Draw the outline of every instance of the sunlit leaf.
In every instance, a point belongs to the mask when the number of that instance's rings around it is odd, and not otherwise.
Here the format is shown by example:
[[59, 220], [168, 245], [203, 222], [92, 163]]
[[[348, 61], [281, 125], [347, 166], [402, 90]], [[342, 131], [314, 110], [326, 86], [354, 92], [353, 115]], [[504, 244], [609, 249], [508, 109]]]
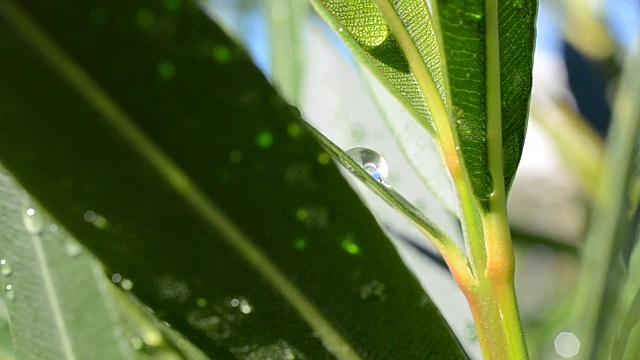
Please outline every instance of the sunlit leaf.
[[[495, 188], [491, 162], [502, 164], [505, 187], [509, 188], [518, 166], [524, 144], [532, 80], [533, 55], [535, 36], [535, 16], [537, 9], [537, 0], [505, 0], [491, 1], [475, 0], [463, 2], [448, 0], [437, 0], [439, 25], [441, 29], [446, 57], [447, 69], [457, 130], [463, 157], [476, 197], [482, 201], [487, 200]], [[495, 146], [502, 159], [492, 159], [490, 148]], [[493, 126], [498, 128], [492, 133]]]
[[129, 279], [132, 292], [164, 320], [213, 358], [370, 358], [391, 359], [422, 358], [457, 359], [466, 357], [439, 313], [368, 212], [332, 164], [321, 160], [323, 152], [292, 109], [283, 102], [245, 55], [191, 3], [159, 2], [59, 2], [21, 1], [19, 6], [9, 1], [0, 2], [0, 47], [6, 65], [0, 69], [0, 101], [0, 157], [24, 187], [103, 262], [109, 270]]
[[[427, 102], [396, 39], [375, 2], [370, 0], [311, 0], [319, 13], [340, 36], [363, 64], [367, 67], [392, 94], [397, 97], [420, 124], [434, 135], [435, 130]], [[420, 55], [429, 67], [431, 81], [436, 85], [440, 96], [444, 98], [444, 82], [441, 71], [434, 30], [426, 2], [421, 0], [396, 1], [399, 8], [405, 15], [402, 20], [416, 44]]]

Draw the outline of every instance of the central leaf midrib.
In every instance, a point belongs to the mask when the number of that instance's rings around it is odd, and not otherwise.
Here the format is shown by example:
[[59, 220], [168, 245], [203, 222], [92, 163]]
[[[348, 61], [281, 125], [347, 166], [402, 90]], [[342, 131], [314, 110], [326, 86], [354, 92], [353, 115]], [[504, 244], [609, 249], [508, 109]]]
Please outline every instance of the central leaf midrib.
[[56, 325], [61, 343], [61, 347], [66, 359], [73, 360], [77, 359], [71, 341], [71, 337], [67, 328], [60, 302], [59, 302], [49, 267], [42, 244], [43, 239], [41, 239], [39, 235], [31, 235], [30, 237], [36, 256], [37, 261], [44, 285], [44, 290], [48, 300], [47, 302], [50, 306], [53, 316], [53, 320]]

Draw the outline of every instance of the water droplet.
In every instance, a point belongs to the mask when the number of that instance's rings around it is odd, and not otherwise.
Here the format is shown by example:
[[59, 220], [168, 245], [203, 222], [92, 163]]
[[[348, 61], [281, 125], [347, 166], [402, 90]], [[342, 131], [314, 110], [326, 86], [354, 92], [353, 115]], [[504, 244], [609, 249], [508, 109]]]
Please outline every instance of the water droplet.
[[10, 284], [9, 284], [5, 286], [5, 296], [7, 299], [8, 300], [14, 300], [15, 298], [15, 291], [14, 287]]
[[165, 61], [163, 61], [158, 64], [158, 72], [162, 79], [167, 80], [168, 80], [172, 79], [175, 75], [176, 71], [175, 67], [172, 63]]
[[129, 339], [130, 343], [134, 350], [142, 350], [144, 346], [144, 343], [142, 339], [138, 336], [131, 336]]
[[152, 26], [154, 24], [155, 20], [155, 16], [150, 10], [146, 9], [142, 9], [140, 10], [139, 10], [136, 16], [136, 22], [140, 27], [144, 28], [148, 28]]
[[128, 291], [132, 289], [134, 285], [132, 281], [128, 279], [122, 279], [122, 281], [120, 283], [122, 289]]
[[233, 307], [237, 307], [240, 303], [240, 300], [236, 298], [235, 298], [230, 301], [230, 305]]
[[358, 147], [348, 150], [346, 153], [377, 181], [382, 183], [388, 174], [388, 166], [386, 160], [381, 155], [374, 151], [363, 147]]
[[[384, 42], [390, 35], [390, 31], [382, 14], [374, 2], [369, 1], [359, 2], [357, 6], [348, 6], [342, 5], [343, 1], [337, 1], [333, 2], [327, 2], [327, 6], [340, 22], [341, 27], [338, 28], [338, 32], [346, 32], [352, 36], [358, 43], [366, 48], [372, 48], [377, 46]], [[367, 19], [363, 22], [361, 19]]]
[[568, 332], [562, 332], [554, 339], [554, 344], [556, 352], [561, 356], [565, 358], [571, 358], [575, 356], [579, 353], [580, 346], [580, 342], [574, 333]]
[[65, 252], [68, 256], [72, 257], [76, 257], [80, 255], [82, 249], [80, 245], [77, 243], [73, 241], [66, 241], [65, 244]]
[[212, 57], [219, 63], [224, 64], [228, 63], [231, 59], [231, 52], [229, 48], [223, 45], [217, 45], [213, 47], [212, 52]]
[[44, 225], [44, 217], [39, 211], [32, 207], [28, 207], [23, 214], [23, 222], [26, 229], [29, 233], [36, 235], [40, 234], [42, 232]]
[[54, 233], [58, 231], [58, 225], [54, 224], [50, 224], [48, 228], [50, 232]]
[[163, 339], [162, 336], [159, 331], [148, 331], [142, 335], [142, 338], [145, 345], [149, 347], [156, 347], [162, 344]]
[[268, 131], [261, 131], [258, 135], [255, 140], [256, 145], [257, 145], [262, 148], [268, 148], [272, 146], [274, 140], [273, 137], [272, 133]]
[[113, 274], [111, 278], [114, 283], [118, 283], [122, 280], [122, 276], [120, 274], [116, 273], [114, 274]]
[[0, 274], [5, 275], [3, 276], [8, 276], [12, 274], [12, 269], [13, 271], [11, 264], [5, 259], [0, 259]]

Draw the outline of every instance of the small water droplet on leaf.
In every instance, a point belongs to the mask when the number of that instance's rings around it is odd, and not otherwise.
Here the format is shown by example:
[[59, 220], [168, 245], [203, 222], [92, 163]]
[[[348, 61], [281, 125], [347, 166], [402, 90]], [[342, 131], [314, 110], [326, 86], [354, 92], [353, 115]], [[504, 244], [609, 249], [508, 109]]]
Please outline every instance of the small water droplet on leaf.
[[5, 296], [7, 300], [14, 300], [15, 298], [15, 290], [13, 286], [14, 285], [9, 284], [5, 286]]
[[11, 264], [5, 259], [0, 259], [0, 273], [5, 276], [8, 276], [12, 274], [13, 269]]
[[72, 257], [76, 257], [80, 255], [82, 249], [80, 245], [78, 243], [71, 241], [67, 241], [65, 244], [65, 252], [68, 256]]
[[23, 214], [23, 222], [26, 229], [29, 233], [36, 235], [40, 234], [42, 232], [44, 225], [44, 217], [39, 211], [32, 207], [27, 207]]
[[388, 166], [386, 160], [381, 155], [374, 151], [367, 148], [359, 147], [349, 149], [346, 153], [377, 181], [382, 183], [388, 174]]

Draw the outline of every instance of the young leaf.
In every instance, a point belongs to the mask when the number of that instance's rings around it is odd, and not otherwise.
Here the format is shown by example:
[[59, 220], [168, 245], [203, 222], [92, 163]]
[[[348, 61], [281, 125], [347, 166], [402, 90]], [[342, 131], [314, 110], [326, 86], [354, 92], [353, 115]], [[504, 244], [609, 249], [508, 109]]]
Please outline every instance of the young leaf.
[[508, 190], [515, 174], [521, 155], [525, 136], [532, 79], [533, 54], [535, 38], [535, 18], [537, 7], [537, 0], [477, 0], [467, 1], [437, 0], [438, 25], [441, 31], [446, 57], [446, 63], [455, 123], [465, 164], [470, 178], [475, 196], [482, 202], [487, 201], [494, 190], [497, 175], [504, 178], [504, 187]]
[[[411, 114], [431, 133], [436, 134], [427, 100], [433, 100], [424, 95], [406, 57], [399, 45], [396, 37], [392, 32], [383, 13], [372, 0], [311, 0], [318, 12], [334, 29], [362, 62], [404, 105]], [[399, 9], [404, 15], [399, 21], [408, 31], [417, 48], [416, 56], [421, 58], [412, 60], [426, 63], [428, 70], [423, 80], [430, 83], [436, 97], [433, 101], [444, 102], [445, 88], [440, 66], [435, 34], [426, 1], [420, 0], [397, 1]]]
[[11, 1], [0, 2], [0, 51], [6, 55], [0, 71], [0, 158], [29, 191], [112, 270], [131, 280], [133, 293], [212, 358], [275, 358], [294, 355], [303, 358], [420, 358], [459, 359], [465, 356], [449, 328], [366, 209], [333, 165], [327, 163], [318, 144], [305, 132], [299, 118], [278, 96], [244, 53], [190, 2], [101, 2], [20, 1], [20, 7]]

